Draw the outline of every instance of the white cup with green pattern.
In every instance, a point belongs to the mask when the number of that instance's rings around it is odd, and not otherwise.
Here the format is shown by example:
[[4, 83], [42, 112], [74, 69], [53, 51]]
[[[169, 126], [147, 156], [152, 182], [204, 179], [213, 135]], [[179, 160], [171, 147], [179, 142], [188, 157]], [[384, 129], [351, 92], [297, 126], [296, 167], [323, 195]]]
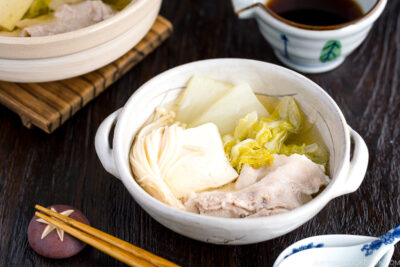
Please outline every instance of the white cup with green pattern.
[[297, 23], [291, 21], [283, 18], [272, 11], [268, 6], [268, 2], [273, 0], [231, 0], [233, 5], [234, 10], [240, 19], [247, 19], [252, 18], [256, 19], [261, 33], [272, 47], [277, 58], [286, 65], [294, 69], [304, 73], [320, 73], [329, 71], [337, 67], [342, 64], [346, 57], [356, 49], [365, 39], [373, 24], [381, 14], [388, 0], [355, 0], [362, 10], [363, 16], [345, 23], [329, 26], [314, 26]]

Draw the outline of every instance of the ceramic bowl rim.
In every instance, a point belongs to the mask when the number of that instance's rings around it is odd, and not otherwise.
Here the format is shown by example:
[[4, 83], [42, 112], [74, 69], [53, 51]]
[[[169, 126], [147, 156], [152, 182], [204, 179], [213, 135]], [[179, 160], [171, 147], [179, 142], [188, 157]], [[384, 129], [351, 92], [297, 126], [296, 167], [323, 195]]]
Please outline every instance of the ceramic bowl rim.
[[[316, 215], [332, 198], [336, 197], [335, 192], [346, 177], [346, 162], [350, 162], [350, 134], [344, 116], [334, 100], [318, 85], [301, 74], [275, 64], [250, 59], [230, 58], [220, 58], [195, 61], [175, 67], [155, 76], [144, 84], [132, 94], [122, 109], [115, 126], [113, 138], [113, 156], [115, 164], [121, 180], [132, 196], [143, 208], [142, 203], [152, 211], [156, 211], [158, 215], [163, 215], [163, 217], [172, 218], [181, 222], [189, 222], [198, 224], [215, 225], [228, 225], [232, 228], [237, 227], [243, 227], [243, 223], [248, 227], [256, 227], [261, 224], [273, 223], [301, 218], [306, 218], [306, 221]], [[319, 99], [323, 99], [333, 107], [339, 119], [337, 122], [338, 127], [341, 127], [344, 138], [340, 142], [345, 145], [344, 152], [344, 156], [338, 165], [337, 171], [328, 186], [316, 197], [309, 202], [300, 207], [282, 214], [255, 218], [226, 218], [206, 216], [179, 210], [169, 206], [154, 198], [138, 185], [134, 178], [130, 168], [129, 164], [124, 163], [126, 156], [118, 149], [126, 144], [122, 143], [123, 136], [122, 135], [125, 121], [130, 117], [126, 107], [130, 106], [138, 99], [142, 98], [155, 82], [171, 74], [197, 65], [206, 64], [222, 64], [231, 65], [228, 63], [239, 62], [272, 68], [277, 71], [301, 79], [312, 87], [316, 94], [320, 94]], [[312, 212], [312, 216], [308, 215]]]
[[104, 20], [89, 26], [69, 32], [46, 36], [32, 37], [22, 37], [0, 36], [0, 44], [9, 45], [45, 45], [45, 44], [79, 38], [91, 33], [99, 31], [117, 22], [122, 20], [126, 17], [139, 10], [146, 4], [148, 0], [132, 0], [134, 1], [122, 10], [118, 12], [112, 16]]

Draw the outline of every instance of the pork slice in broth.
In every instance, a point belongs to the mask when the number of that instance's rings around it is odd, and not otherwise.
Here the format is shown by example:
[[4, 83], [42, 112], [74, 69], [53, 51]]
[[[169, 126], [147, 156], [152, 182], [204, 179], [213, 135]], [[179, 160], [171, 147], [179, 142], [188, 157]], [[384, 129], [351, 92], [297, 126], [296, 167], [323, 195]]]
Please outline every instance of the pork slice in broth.
[[313, 194], [318, 193], [321, 188], [329, 183], [329, 177], [325, 175], [323, 166], [314, 163], [306, 157], [302, 155], [295, 154], [290, 156], [280, 155], [274, 155], [274, 163], [270, 166], [266, 166], [256, 169], [249, 166], [245, 166], [235, 184], [236, 191], [230, 192], [213, 191], [200, 193], [196, 195], [192, 195], [185, 203], [186, 209], [193, 212], [211, 216], [239, 218], [265, 216], [282, 213], [291, 210], [304, 204], [311, 200]]

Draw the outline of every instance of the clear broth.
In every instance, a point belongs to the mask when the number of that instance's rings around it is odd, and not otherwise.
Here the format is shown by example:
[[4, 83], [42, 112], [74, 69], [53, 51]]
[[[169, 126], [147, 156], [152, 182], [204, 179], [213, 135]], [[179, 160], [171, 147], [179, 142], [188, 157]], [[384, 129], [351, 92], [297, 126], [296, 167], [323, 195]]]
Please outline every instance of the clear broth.
[[[303, 117], [303, 123], [301, 132], [297, 134], [292, 135], [287, 139], [286, 144], [294, 144], [299, 145], [304, 144], [310, 144], [315, 143], [322, 148], [323, 151], [329, 155], [329, 150], [327, 146], [326, 146], [320, 133], [314, 122], [311, 122], [306, 114], [300, 109], [302, 113]], [[267, 96], [263, 95], [257, 95], [257, 97], [264, 106], [268, 111], [270, 113], [272, 113], [278, 104], [281, 98]], [[329, 160], [326, 168], [326, 173], [329, 174]]]

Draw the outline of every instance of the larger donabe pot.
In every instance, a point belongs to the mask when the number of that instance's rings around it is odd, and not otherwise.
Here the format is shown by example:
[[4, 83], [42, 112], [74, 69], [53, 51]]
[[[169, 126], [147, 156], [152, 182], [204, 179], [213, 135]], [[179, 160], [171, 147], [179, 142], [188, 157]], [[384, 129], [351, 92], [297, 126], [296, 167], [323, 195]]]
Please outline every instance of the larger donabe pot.
[[79, 76], [100, 68], [121, 57], [139, 43], [151, 28], [158, 15], [162, 0], [137, 0], [131, 2], [127, 7], [108, 19], [78, 30], [49, 36], [31, 37], [14, 37], [0, 36], [0, 80], [11, 82], [46, 82], [60, 80]]
[[[303, 76], [285, 68], [264, 62], [242, 59], [215, 59], [195, 62], [174, 68], [155, 77], [146, 83], [133, 94], [124, 107], [108, 116], [99, 127], [95, 140], [96, 151], [105, 169], [110, 173], [121, 180], [138, 204], [150, 214], [157, 221], [174, 231], [191, 238], [207, 242], [219, 244], [248, 244], [268, 240], [285, 234], [295, 229], [313, 217], [332, 199], [338, 196], [355, 191], [360, 185], [364, 177], [368, 162], [368, 151], [365, 143], [361, 137], [348, 126], [342, 113], [330, 96], [316, 84]], [[135, 135], [157, 106], [167, 103], [175, 99], [186, 84], [189, 78], [195, 74], [199, 74], [217, 79], [236, 83], [241, 81], [249, 83], [256, 93], [278, 96], [287, 95], [293, 95], [305, 113], [314, 121], [330, 151], [330, 171], [331, 183], [316, 197], [308, 203], [287, 213], [266, 217], [257, 218], [237, 219], [209, 217], [182, 211], [170, 207], [154, 198], [144, 191], [136, 182], [131, 171], [129, 163], [129, 152]], [[109, 135], [114, 123], [115, 127], [112, 149], [109, 141]], [[354, 143], [353, 157], [350, 161], [350, 138]]]

